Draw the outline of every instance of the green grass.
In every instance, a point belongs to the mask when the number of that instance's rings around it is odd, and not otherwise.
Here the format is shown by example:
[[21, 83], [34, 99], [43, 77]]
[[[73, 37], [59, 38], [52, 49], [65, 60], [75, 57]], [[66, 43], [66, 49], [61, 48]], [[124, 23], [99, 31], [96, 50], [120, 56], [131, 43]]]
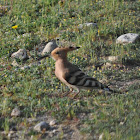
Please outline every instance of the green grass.
[[[23, 119], [31, 117], [41, 116], [46, 112], [57, 119], [61, 122], [64, 120], [72, 120], [76, 118], [80, 120], [79, 128], [81, 135], [90, 134], [91, 138], [103, 134], [103, 139], [107, 140], [112, 139], [124, 139], [137, 140], [140, 138], [139, 131], [140, 127], [139, 123], [140, 109], [139, 103], [140, 85], [140, 52], [139, 41], [135, 44], [121, 45], [117, 45], [115, 42], [117, 37], [123, 34], [132, 32], [140, 34], [139, 25], [139, 1], [125, 0], [110, 0], [106, 1], [92, 0], [68, 0], [63, 3], [56, 0], [27, 0], [9, 1], [1, 0], [1, 6], [8, 5], [12, 7], [8, 9], [0, 9], [0, 11], [3, 15], [0, 19], [0, 131], [5, 130], [7, 133], [12, 123], [17, 124], [23, 123], [26, 124]], [[22, 70], [15, 67], [11, 66], [12, 60], [10, 55], [21, 47], [31, 51], [42, 43], [47, 42], [58, 37], [62, 40], [69, 41], [78, 46], [83, 46], [79, 50], [68, 56], [71, 62], [79, 66], [82, 70], [87, 71], [89, 75], [96, 77], [99, 80], [103, 80], [107, 84], [116, 89], [120, 87], [124, 87], [126, 92], [121, 95], [98, 95], [97, 91], [90, 92], [86, 91], [82, 91], [79, 95], [81, 99], [76, 101], [72, 100], [68, 97], [61, 98], [60, 96], [64, 91], [68, 91], [68, 88], [57, 79], [54, 74], [54, 62], [51, 57], [43, 60], [41, 66], [33, 66], [29, 69]], [[94, 71], [94, 64], [106, 61], [105, 56], [118, 55], [124, 60], [119, 62], [124, 67], [119, 67], [118, 64], [112, 65], [111, 69], [108, 68]], [[20, 108], [22, 115], [18, 118], [15, 118], [10, 122], [10, 116], [12, 109], [16, 106]], [[87, 22], [92, 22], [97, 23], [98, 28], [87, 28], [79, 29], [78, 25]], [[28, 60], [25, 62], [20, 62], [20, 65], [29, 65], [33, 60]], [[87, 115], [82, 120], [77, 117], [84, 113]], [[14, 25], [18, 25], [18, 29], [12, 29]], [[131, 84], [125, 84], [126, 82]]]

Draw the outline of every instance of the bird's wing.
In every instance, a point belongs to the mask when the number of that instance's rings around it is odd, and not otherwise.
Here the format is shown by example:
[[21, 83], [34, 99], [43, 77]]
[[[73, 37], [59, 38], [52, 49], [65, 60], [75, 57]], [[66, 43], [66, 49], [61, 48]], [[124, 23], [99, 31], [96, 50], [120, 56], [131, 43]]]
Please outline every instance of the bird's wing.
[[71, 70], [64, 75], [64, 78], [69, 84], [74, 85], [79, 87], [83, 87], [84, 89], [84, 87], [89, 88], [99, 88], [103, 89], [104, 87], [101, 83], [94, 78], [87, 75], [83, 72], [77, 67], [78, 68], [76, 68], [72, 70]]

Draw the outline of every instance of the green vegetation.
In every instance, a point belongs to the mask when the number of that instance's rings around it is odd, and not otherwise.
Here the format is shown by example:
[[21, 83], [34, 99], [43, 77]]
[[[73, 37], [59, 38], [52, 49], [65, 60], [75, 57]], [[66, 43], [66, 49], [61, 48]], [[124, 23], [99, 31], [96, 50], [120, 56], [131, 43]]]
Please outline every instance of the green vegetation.
[[[95, 136], [98, 137], [103, 133], [103, 139], [108, 140], [113, 139], [120, 140], [125, 139], [132, 140], [136, 140], [140, 139], [139, 128], [140, 130], [140, 122], [139, 118], [140, 114], [140, 65], [140, 46], [139, 42], [134, 44], [120, 45], [115, 42], [117, 37], [126, 33], [140, 33], [138, 20], [139, 21], [140, 2], [137, 0], [135, 1], [129, 0], [62, 0], [64, 1], [55, 0], [1, 0], [0, 6], [11, 6], [8, 8], [0, 8], [1, 17], [0, 18], [0, 131], [4, 131], [8, 132], [12, 122], [18, 125], [23, 123], [26, 128], [26, 119], [30, 117], [35, 118], [36, 116], [40, 116], [47, 112], [49, 114], [59, 120], [60, 123], [65, 120], [70, 121], [74, 119], [79, 121], [79, 129], [82, 136], [90, 134], [91, 138]], [[94, 76], [99, 80], [105, 81], [106, 84], [115, 89], [123, 86], [124, 94], [107, 95], [103, 94], [99, 95], [97, 91], [90, 92], [88, 91], [82, 91], [79, 95], [80, 99], [73, 100], [68, 97], [61, 97], [61, 95], [64, 91], [68, 91], [68, 88], [57, 79], [54, 74], [54, 62], [51, 57], [43, 60], [39, 66], [33, 66], [29, 69], [18, 69], [11, 65], [12, 61], [10, 55], [21, 47], [31, 51], [38, 47], [41, 44], [57, 37], [61, 40], [72, 42], [76, 46], [82, 46], [79, 50], [69, 55], [70, 61], [78, 66], [92, 76]], [[121, 60], [117, 63], [113, 64], [111, 68], [97, 69], [95, 72], [94, 65], [104, 61], [106, 56], [120, 56]], [[16, 107], [16, 106], [20, 108], [22, 114], [21, 116], [10, 121], [12, 109]], [[87, 22], [97, 23], [98, 28], [87, 28], [79, 29], [78, 25]], [[30, 59], [25, 62], [18, 62], [22, 65], [28, 65], [36, 60]], [[83, 113], [87, 115], [83, 119], [79, 119], [80, 114], [84, 114]], [[30, 132], [34, 135], [37, 133]]]

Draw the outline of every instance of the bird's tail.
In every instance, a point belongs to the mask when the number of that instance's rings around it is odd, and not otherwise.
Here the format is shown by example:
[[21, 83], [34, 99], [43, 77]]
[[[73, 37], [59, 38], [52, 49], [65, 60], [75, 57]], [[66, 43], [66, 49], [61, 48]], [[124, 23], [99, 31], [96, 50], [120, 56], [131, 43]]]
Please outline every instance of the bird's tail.
[[113, 92], [115, 91], [109, 88], [110, 87], [107, 87], [103, 88], [103, 90], [111, 92]]
[[111, 93], [117, 93], [122, 94], [122, 92], [118, 90], [114, 89], [116, 90], [112, 89], [111, 89], [107, 86], [102, 85], [105, 87], [101, 88], [105, 91], [107, 91]]

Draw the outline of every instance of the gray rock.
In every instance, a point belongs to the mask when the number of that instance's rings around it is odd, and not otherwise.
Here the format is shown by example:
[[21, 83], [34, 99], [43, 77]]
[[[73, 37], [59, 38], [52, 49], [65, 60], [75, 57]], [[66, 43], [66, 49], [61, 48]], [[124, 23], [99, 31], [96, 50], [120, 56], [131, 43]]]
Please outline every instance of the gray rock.
[[15, 67], [20, 65], [15, 61], [17, 60], [15, 60], [11, 63], [13, 67], [14, 65]]
[[25, 33], [21, 36], [26, 37], [30, 37], [30, 34], [29, 33]]
[[51, 126], [55, 125], [56, 124], [56, 120], [51, 120], [49, 124]]
[[11, 6], [2, 6], [1, 5], [0, 10], [2, 9], [3, 10], [8, 8], [9, 10]]
[[117, 44], [123, 44], [134, 43], [138, 40], [139, 36], [139, 34], [133, 33], [126, 33], [128, 34], [124, 34], [118, 37], [116, 41]]
[[97, 27], [97, 23], [91, 23], [93, 22], [89, 23], [79, 24], [78, 28], [79, 27], [81, 29], [84, 27], [94, 27], [92, 28]]
[[18, 38], [14, 38], [14, 40], [19, 39], [21, 39], [23, 37], [30, 37], [30, 34], [28, 33], [23, 34], [16, 37]]
[[13, 117], [17, 117], [21, 115], [21, 112], [20, 111], [17, 107], [13, 109], [11, 113], [12, 118]]
[[8, 138], [11, 139], [17, 139], [18, 138], [17, 134], [13, 131], [10, 131], [8, 134]]
[[108, 60], [111, 62], [117, 62], [118, 61], [120, 57], [118, 56], [108, 56]]
[[43, 121], [39, 123], [34, 127], [34, 130], [40, 132], [46, 130], [44, 131], [49, 130], [50, 126], [49, 124]]
[[115, 136], [115, 132], [111, 132], [110, 134], [111, 136]]
[[24, 66], [19, 69], [25, 70], [26, 69], [30, 69], [30, 66]]
[[99, 140], [102, 140], [104, 135], [104, 133], [103, 133], [99, 136]]
[[104, 64], [103, 68], [108, 68], [112, 66], [112, 64], [107, 62], [107, 63]]
[[124, 123], [125, 122], [120, 122], [120, 125], [123, 125]]
[[11, 57], [16, 58], [22, 60], [24, 60], [28, 58], [28, 57], [27, 53], [25, 49], [19, 49], [19, 50], [11, 55]]
[[56, 133], [56, 132], [55, 128], [52, 132], [52, 133]]
[[52, 41], [48, 43], [47, 44], [43, 50], [42, 53], [42, 55], [45, 55], [47, 53], [51, 53], [54, 49], [58, 47], [58, 46], [55, 41]]

